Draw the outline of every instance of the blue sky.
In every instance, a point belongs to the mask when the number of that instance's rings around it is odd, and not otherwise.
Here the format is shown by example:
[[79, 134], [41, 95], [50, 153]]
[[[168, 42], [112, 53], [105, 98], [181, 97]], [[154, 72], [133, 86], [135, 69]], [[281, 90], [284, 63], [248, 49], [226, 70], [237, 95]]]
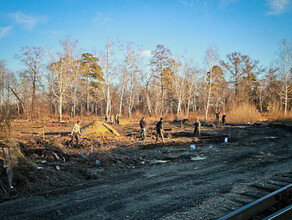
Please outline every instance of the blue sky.
[[280, 41], [284, 39], [292, 40], [292, 0], [143, 0], [36, 0], [0, 0], [0, 59], [5, 61], [8, 69], [15, 70], [21, 69], [19, 62], [13, 58], [23, 46], [38, 46], [58, 50], [60, 45], [59, 41], [70, 35], [75, 40], [79, 40], [79, 46], [86, 52], [98, 51], [104, 48], [108, 40], [118, 40], [122, 42], [134, 42], [149, 55], [151, 50], [154, 50], [157, 44], [161, 44], [170, 49], [174, 55], [183, 55], [186, 51], [188, 56], [196, 63], [202, 64], [207, 48], [211, 45], [216, 45], [221, 59], [225, 59], [227, 54], [238, 51], [260, 61], [261, 65], [268, 66], [276, 59]]

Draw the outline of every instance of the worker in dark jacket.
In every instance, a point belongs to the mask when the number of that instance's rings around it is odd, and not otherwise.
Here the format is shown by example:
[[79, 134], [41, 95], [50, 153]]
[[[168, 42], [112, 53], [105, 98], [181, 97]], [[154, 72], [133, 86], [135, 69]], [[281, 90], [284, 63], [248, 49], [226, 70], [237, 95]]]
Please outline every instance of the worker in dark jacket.
[[162, 140], [163, 144], [164, 143], [163, 128], [163, 124], [162, 124], [163, 122], [163, 118], [160, 118], [160, 120], [156, 125], [156, 132], [157, 130], [156, 138], [156, 142], [158, 141], [158, 137], [160, 136]]
[[199, 120], [200, 119], [196, 119], [196, 121], [193, 125], [195, 126], [194, 133], [195, 136], [200, 136], [201, 134], [201, 124]]
[[143, 140], [145, 139], [146, 135], [146, 131], [147, 123], [144, 117], [142, 117], [140, 121], [140, 126], [141, 130], [140, 131], [142, 141]]
[[225, 125], [225, 119], [226, 117], [225, 112], [222, 117], [222, 123], [224, 127]]
[[221, 115], [220, 117], [220, 112], [216, 113], [215, 111], [216, 119], [217, 128], [218, 127], [220, 127], [220, 121]]

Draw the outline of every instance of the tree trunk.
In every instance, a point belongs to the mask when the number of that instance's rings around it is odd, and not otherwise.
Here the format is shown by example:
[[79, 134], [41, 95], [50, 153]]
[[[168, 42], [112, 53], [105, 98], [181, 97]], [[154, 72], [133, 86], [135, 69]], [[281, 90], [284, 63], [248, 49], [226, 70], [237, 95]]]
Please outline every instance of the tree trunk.
[[176, 117], [177, 119], [181, 110], [181, 99], [179, 96], [178, 101], [176, 115]]
[[33, 81], [32, 96], [32, 101], [31, 112], [31, 116], [34, 120], [35, 116], [35, 110], [36, 94], [36, 75], [34, 72], [33, 77]]
[[2, 98], [2, 94], [0, 94], [0, 110], [1, 118], [2, 120], [3, 112], [3, 107]]
[[186, 112], [186, 116], [185, 116], [188, 120], [189, 115], [190, 105], [191, 101], [190, 97], [188, 97], [187, 102]]
[[148, 113], [150, 117], [152, 116], [151, 105], [150, 98], [149, 97], [148, 90], [146, 87], [146, 100]]
[[72, 116], [74, 119], [76, 115], [76, 100], [74, 99], [73, 103]]
[[178, 97], [178, 101], [176, 115], [176, 117], [177, 119], [181, 110], [182, 95], [183, 83], [182, 85], [178, 85], [179, 92]]
[[109, 57], [110, 55], [111, 45], [108, 45], [106, 56], [106, 72], [107, 80], [106, 84], [107, 83], [106, 100], [106, 115], [108, 119], [110, 116], [111, 109], [110, 90], [110, 75], [109, 77], [110, 72], [109, 67], [110, 69]]
[[216, 101], [216, 107], [215, 108], [217, 113], [219, 110], [219, 98], [217, 94]]
[[119, 111], [119, 115], [123, 114], [122, 113], [122, 105], [123, 101], [124, 91], [125, 83], [123, 79], [123, 81], [122, 88], [120, 100]]
[[208, 115], [209, 105], [211, 93], [212, 86], [211, 83], [211, 78], [210, 81], [209, 87], [207, 101], [206, 105], [205, 118], [206, 122], [207, 121]]
[[59, 122], [63, 121], [62, 120], [62, 110], [63, 100], [63, 96], [64, 95], [60, 94], [59, 101]]
[[260, 111], [262, 114], [263, 110], [263, 106], [262, 102], [263, 104], [262, 96], [263, 90], [262, 85], [262, 81], [260, 84], [260, 92], [259, 97], [260, 101], [259, 99], [260, 105]]
[[[8, 87], [10, 90], [12, 92], [19, 102], [20, 106], [21, 104], [21, 108], [22, 110], [24, 115], [26, 115], [26, 109], [24, 104], [21, 99], [13, 88], [8, 85]], [[9, 92], [8, 95], [8, 102], [10, 102], [9, 99]]]
[[83, 115], [83, 104], [81, 99], [80, 104], [80, 117], [84, 116]]
[[133, 84], [134, 84], [133, 80], [134, 80], [133, 76], [133, 72], [131, 73], [131, 77], [130, 92], [129, 96], [128, 111], [128, 117], [131, 118], [133, 105]]
[[111, 110], [110, 101], [110, 86], [108, 83], [107, 88], [107, 98], [106, 103], [107, 101], [106, 108], [106, 116], [109, 118]]
[[86, 87], [86, 110], [88, 116], [89, 114], [89, 74], [87, 74]]
[[285, 98], [284, 109], [284, 113], [285, 119], [287, 117], [287, 113], [288, 99], [288, 74], [286, 74], [285, 79]]

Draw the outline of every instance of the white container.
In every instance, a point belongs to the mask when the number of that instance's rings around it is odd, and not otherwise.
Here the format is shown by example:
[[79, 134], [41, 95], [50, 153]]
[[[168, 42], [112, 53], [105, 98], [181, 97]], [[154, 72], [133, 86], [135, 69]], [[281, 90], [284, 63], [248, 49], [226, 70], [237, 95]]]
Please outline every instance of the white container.
[[224, 141], [226, 144], [228, 142], [228, 138], [226, 137]]

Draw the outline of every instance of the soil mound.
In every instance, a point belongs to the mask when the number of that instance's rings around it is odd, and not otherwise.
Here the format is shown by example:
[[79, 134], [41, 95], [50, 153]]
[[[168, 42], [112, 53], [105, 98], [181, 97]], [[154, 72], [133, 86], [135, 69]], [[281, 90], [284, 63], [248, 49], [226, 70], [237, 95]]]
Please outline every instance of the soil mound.
[[82, 134], [88, 136], [102, 137], [107, 136], [120, 136], [120, 134], [110, 125], [100, 121], [95, 121], [81, 128]]

